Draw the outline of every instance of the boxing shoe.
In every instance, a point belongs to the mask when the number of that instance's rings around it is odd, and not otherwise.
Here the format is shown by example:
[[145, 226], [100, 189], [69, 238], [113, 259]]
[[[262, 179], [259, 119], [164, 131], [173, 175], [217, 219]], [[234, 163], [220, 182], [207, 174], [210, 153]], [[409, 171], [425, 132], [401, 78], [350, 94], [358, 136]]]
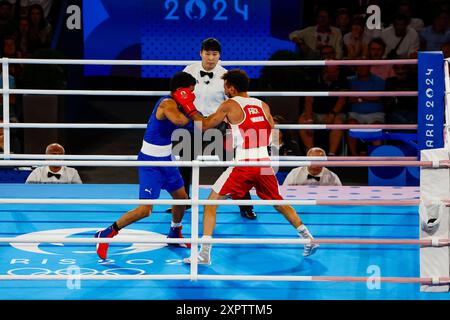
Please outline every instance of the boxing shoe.
[[252, 210], [251, 209], [249, 210], [242, 210], [241, 208], [240, 212], [241, 216], [247, 219], [251, 220], [255, 220], [257, 217], [256, 213]]
[[304, 244], [304, 249], [303, 256], [306, 257], [311, 255], [315, 253], [319, 247], [319, 244], [315, 243]]
[[[181, 230], [182, 230], [182, 226], [178, 226], [180, 227], [171, 227], [168, 235], [167, 238], [183, 238]], [[191, 248], [191, 244], [189, 243], [169, 243], [169, 245], [174, 246], [176, 246], [186, 248]]]
[[[101, 231], [96, 232], [94, 237], [97, 238], [112, 238], [118, 234], [118, 232], [114, 230], [112, 226], [109, 227]], [[102, 259], [105, 260], [107, 257], [107, 252], [109, 247], [109, 243], [97, 243], [96, 246], [97, 255]]]
[[[200, 250], [199, 254], [197, 256], [197, 263], [200, 265], [211, 265], [211, 259], [210, 250]], [[186, 257], [188, 258], [184, 258], [183, 261], [184, 263], [189, 264], [191, 263], [191, 257]]]

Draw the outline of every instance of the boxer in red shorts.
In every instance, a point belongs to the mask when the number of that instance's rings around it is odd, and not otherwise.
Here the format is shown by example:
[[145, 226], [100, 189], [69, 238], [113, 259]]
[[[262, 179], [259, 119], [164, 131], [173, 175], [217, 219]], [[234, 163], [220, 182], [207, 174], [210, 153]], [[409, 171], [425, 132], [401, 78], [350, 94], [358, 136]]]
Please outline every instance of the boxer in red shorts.
[[[197, 123], [201, 122], [202, 130], [212, 129], [226, 118], [231, 127], [235, 149], [235, 161], [270, 161], [267, 148], [270, 143], [272, 130], [275, 125], [268, 105], [259, 99], [248, 97], [249, 78], [243, 70], [235, 69], [223, 74], [225, 94], [230, 98], [222, 103], [216, 112], [205, 118], [199, 114], [194, 104], [195, 95], [188, 89], [181, 88], [174, 93], [174, 98], [183, 108], [186, 114]], [[279, 192], [279, 186], [272, 167], [230, 167], [220, 176], [212, 188], [209, 200], [221, 200], [229, 196], [233, 199], [241, 199], [245, 193], [254, 187], [259, 197], [264, 200], [283, 200]], [[311, 234], [303, 223], [293, 207], [285, 205], [274, 205], [275, 209], [282, 214], [296, 229], [301, 238], [313, 239]], [[217, 206], [207, 205], [204, 210], [203, 223], [203, 239], [211, 238], [215, 227]], [[211, 264], [211, 244], [203, 244], [198, 255], [198, 264]], [[316, 244], [305, 244], [303, 256], [308, 256], [314, 253], [320, 245]], [[190, 263], [190, 258], [185, 258], [184, 263]]]

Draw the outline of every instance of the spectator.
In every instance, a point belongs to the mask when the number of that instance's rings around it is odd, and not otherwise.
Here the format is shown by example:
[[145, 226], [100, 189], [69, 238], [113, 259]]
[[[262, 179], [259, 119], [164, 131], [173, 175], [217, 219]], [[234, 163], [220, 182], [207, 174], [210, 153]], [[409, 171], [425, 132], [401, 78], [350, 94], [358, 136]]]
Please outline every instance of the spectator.
[[[380, 97], [349, 97], [350, 111], [348, 115], [348, 124], [377, 124], [385, 122], [385, 117], [384, 108], [382, 103]], [[356, 76], [350, 78], [350, 91], [385, 91], [385, 81], [376, 75], [371, 74], [370, 70], [370, 66], [364, 65], [356, 66]], [[348, 136], [348, 145], [351, 155], [354, 156], [358, 155], [357, 148], [357, 140]], [[380, 145], [381, 141], [373, 141], [374, 145]]]
[[402, 14], [399, 14], [394, 18], [393, 25], [389, 27], [382, 31], [382, 39], [386, 44], [386, 48], [384, 56], [388, 58], [388, 59], [405, 58], [413, 57], [417, 52], [419, 48], [419, 37], [417, 32], [412, 28], [408, 27], [409, 21], [408, 17]]
[[[374, 38], [369, 42], [368, 49], [368, 58], [371, 60], [380, 60], [384, 59], [384, 54], [386, 49], [386, 45], [382, 38]], [[395, 76], [392, 65], [373, 65], [370, 69], [371, 73], [383, 79], [384, 80], [390, 77]]]
[[4, 0], [5, 1], [0, 1], [0, 40], [2, 44], [4, 42], [3, 41], [6, 36], [11, 36], [15, 31], [16, 30], [14, 21], [13, 20], [12, 10], [12, 6], [8, 1]]
[[296, 52], [298, 55], [298, 59], [301, 60], [316, 60], [320, 58], [320, 55], [314, 50], [308, 46], [306, 44], [304, 40], [300, 38], [299, 38], [295, 40], [296, 48]]
[[[278, 141], [272, 141], [271, 150], [271, 155], [286, 156], [298, 156], [300, 153], [300, 149], [298, 144], [293, 138], [290, 130], [281, 131], [283, 130], [277, 130], [278, 136]], [[275, 124], [288, 124], [285, 118], [279, 115], [274, 115], [273, 118]], [[273, 152], [275, 148], [277, 152]]]
[[450, 41], [450, 34], [449, 11], [438, 11], [434, 17], [433, 24], [423, 29], [420, 34], [421, 49], [425, 51], [436, 51], [440, 50], [442, 45], [446, 42]]
[[[22, 56], [21, 52], [17, 50], [16, 43], [16, 38], [12, 36], [9, 36], [4, 38], [3, 51], [3, 56], [9, 58], [22, 58]], [[21, 64], [12, 64], [10, 65], [9, 66], [9, 71], [12, 76], [19, 82], [20, 82], [23, 76], [23, 65]]]
[[[17, 109], [16, 99], [16, 95], [11, 95], [10, 93], [9, 97], [10, 119], [11, 122], [18, 122], [18, 118], [17, 114], [19, 113]], [[9, 77], [9, 88], [11, 89], [15, 89], [16, 87], [16, 82], [15, 77], [10, 74]], [[0, 111], [2, 115], [3, 113], [3, 95], [0, 95], [0, 104], [1, 106]], [[0, 88], [3, 88], [3, 81], [2, 72], [0, 72]]]
[[23, 57], [25, 58], [29, 57], [29, 22], [27, 18], [26, 17], [22, 17], [19, 21], [19, 26], [16, 34], [18, 51], [20, 51]]
[[[300, 156], [300, 149], [298, 143], [293, 138], [290, 130], [273, 129], [272, 134], [272, 142], [269, 150], [271, 155], [276, 157], [281, 156]], [[279, 167], [276, 173], [276, 177], [280, 185], [282, 185], [287, 175], [291, 169], [291, 167]], [[285, 118], [279, 115], [274, 115], [273, 118], [275, 125], [280, 124], [288, 124]]]
[[337, 12], [336, 18], [336, 22], [335, 26], [341, 31], [341, 35], [344, 35], [351, 31], [351, 21], [350, 12], [348, 8], [340, 8]]
[[448, 41], [441, 46], [441, 51], [443, 52], [444, 56], [444, 58], [450, 58], [450, 41]]
[[319, 55], [320, 59], [325, 60], [335, 60], [336, 58], [336, 52], [334, 48], [330, 45], [325, 45], [321, 47], [319, 51]]
[[317, 53], [319, 53], [321, 47], [327, 45], [331, 45], [335, 50], [337, 59], [341, 59], [343, 54], [342, 49], [342, 37], [341, 33], [339, 29], [330, 25], [330, 21], [329, 12], [324, 9], [319, 9], [317, 15], [317, 25], [305, 28], [301, 30], [297, 30], [293, 32], [289, 35], [289, 39], [298, 45], [300, 39], [303, 39], [306, 45]]
[[39, 4], [34, 4], [29, 7], [28, 15], [29, 27], [29, 39], [28, 37], [29, 44], [28, 49], [31, 54], [40, 49], [46, 49], [50, 47], [53, 32], [52, 27], [47, 21], [44, 16], [44, 12], [42, 8]]
[[[417, 124], [417, 97], [393, 97], [386, 100], [386, 114], [388, 123], [399, 124]], [[407, 65], [394, 65], [395, 76], [387, 79], [385, 85], [385, 91], [408, 91], [417, 90], [417, 78], [410, 75], [409, 68]]]
[[[30, 6], [34, 4], [39, 4], [43, 9], [45, 18], [48, 19], [52, 8], [53, 2], [53, 0], [20, 0], [20, 12], [15, 12], [15, 16], [19, 17], [20, 16], [26, 16], [28, 12]], [[17, 0], [8, 0], [9, 2], [10, 3], [16, 7]]]
[[[325, 167], [310, 166], [308, 167], [299, 167], [294, 169], [289, 173], [284, 181], [283, 186], [308, 185], [335, 186], [343, 186], [339, 178], [336, 174]], [[315, 146], [308, 151], [307, 156], [314, 157], [325, 157], [326, 155], [324, 150]]]
[[361, 16], [356, 16], [352, 19], [351, 28], [351, 32], [344, 35], [343, 40], [346, 53], [346, 57], [350, 59], [357, 59], [368, 55], [368, 46], [370, 39], [369, 35], [365, 31], [365, 19]]
[[[62, 166], [46, 166], [44, 167], [39, 167], [33, 170], [26, 180], [26, 183], [42, 183], [75, 184], [81, 184], [82, 182], [80, 177], [76, 169], [70, 167]], [[65, 155], [65, 150], [59, 143], [54, 143], [47, 146], [46, 151], [46, 155]]]
[[[15, 135], [13, 130], [10, 135], [10, 152], [13, 153], [21, 153], [21, 144], [19, 139], [16, 134]], [[0, 126], [0, 153], [4, 153], [4, 128]], [[18, 122], [14, 119], [16, 118], [11, 118], [9, 123], [14, 123]], [[0, 114], [0, 123], [3, 123], [3, 118]]]
[[[303, 112], [298, 120], [300, 124], [310, 124], [314, 123], [327, 124], [343, 124], [345, 120], [344, 108], [346, 104], [346, 97], [306, 97]], [[346, 82], [340, 77], [340, 71], [338, 66], [328, 66], [323, 68], [321, 74], [318, 78], [317, 83], [313, 84], [314, 91], [338, 91], [347, 90], [348, 86]], [[329, 137], [329, 154], [334, 155], [337, 153], [343, 134], [342, 130], [331, 130]], [[300, 137], [307, 150], [314, 146], [314, 130], [300, 130]]]
[[402, 14], [406, 16], [409, 20], [409, 22], [408, 27], [412, 28], [417, 32], [419, 33], [423, 28], [424, 27], [424, 23], [422, 19], [413, 17], [413, 10], [410, 1], [406, 0], [400, 1], [400, 2], [398, 6], [398, 14]]

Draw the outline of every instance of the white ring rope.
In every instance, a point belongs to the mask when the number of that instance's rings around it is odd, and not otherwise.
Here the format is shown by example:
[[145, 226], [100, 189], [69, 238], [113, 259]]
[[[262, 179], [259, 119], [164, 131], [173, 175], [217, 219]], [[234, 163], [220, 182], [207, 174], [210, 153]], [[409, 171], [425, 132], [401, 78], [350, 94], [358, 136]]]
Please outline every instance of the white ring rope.
[[[279, 281], [286, 282], [290, 281], [301, 282], [309, 282], [313, 281], [320, 282], [364, 282], [373, 281], [373, 278], [367, 277], [330, 276], [266, 276], [242, 275], [197, 275], [193, 277], [192, 275], [141, 275], [85, 275], [70, 274], [66, 275], [0, 275], [0, 280], [75, 280], [100, 280], [107, 281], [114, 280], [121, 281], [137, 280], [141, 281], [150, 280], [195, 280], [218, 281], [266, 281], [270, 282]], [[450, 277], [427, 278], [407, 277], [376, 277], [377, 281], [389, 283], [407, 283], [436, 284], [450, 283]]]
[[[55, 198], [51, 199], [43, 198], [0, 198], [0, 204], [69, 204], [92, 205], [197, 205], [260, 205], [293, 205], [311, 206], [324, 205], [346, 205], [369, 206], [375, 205], [382, 206], [416, 206], [420, 204], [420, 200], [354, 200], [308, 200], [203, 200], [185, 199], [187, 200], [159, 199], [154, 200], [132, 199], [69, 199]], [[440, 203], [449, 204], [448, 200], [436, 201]]]
[[[160, 204], [164, 205], [177, 204], [192, 204], [192, 238], [178, 239], [148, 239], [144, 238], [112, 239], [45, 237], [39, 239], [23, 238], [19, 240], [15, 238], [0, 238], [0, 242], [24, 242], [111, 243], [117, 242], [156, 243], [190, 243], [257, 244], [265, 243], [280, 244], [302, 244], [311, 243], [310, 239], [211, 239], [207, 240], [198, 238], [198, 206], [203, 204], [232, 205], [239, 203], [258, 205], [290, 204], [313, 205], [331, 205], [348, 204], [371, 205], [377, 203], [389, 205], [417, 205], [419, 200], [394, 201], [346, 200], [262, 200], [258, 201], [246, 200], [231, 201], [227, 200], [199, 200], [198, 194], [199, 167], [220, 166], [272, 166], [274, 162], [248, 162], [242, 163], [234, 162], [212, 161], [207, 162], [191, 161], [155, 162], [137, 161], [18, 161], [5, 160], [0, 162], [2, 166], [45, 165], [98, 166], [182, 166], [193, 166], [193, 185], [197, 190], [192, 199], [188, 200], [84, 199], [0, 199], [1, 204], [8, 203], [35, 204], [39, 203], [52, 204], [62, 203], [83, 204]], [[49, 90], [9, 89], [9, 75], [8, 64], [13, 63], [31, 64], [130, 65], [187, 65], [197, 61], [115, 60], [71, 60], [49, 59], [14, 59], [2, 58], [3, 81], [4, 85], [2, 90], [4, 109], [5, 146], [5, 155], [10, 158], [9, 129], [37, 125], [44, 127], [44, 124], [9, 124], [9, 94], [88, 95], [137, 96], [166, 95], [168, 91], [140, 91], [76, 90]], [[197, 264], [197, 244], [190, 249], [193, 260], [189, 275], [76, 275], [77, 279], [84, 280], [246, 280], [269, 281], [350, 281], [358, 282], [367, 281], [369, 277], [303, 276], [250, 276], [228, 275], [198, 275]], [[362, 65], [417, 64], [417, 59], [412, 60], [388, 60], [306, 61], [222, 61], [221, 65], [290, 66]], [[377, 96], [418, 96], [418, 91], [379, 92], [305, 92], [249, 92], [254, 96], [344, 96], [348, 97]], [[425, 167], [448, 166], [448, 162], [395, 161], [328, 161], [325, 166], [421, 166]], [[402, 240], [382, 239], [329, 239], [330, 243], [353, 244], [358, 241], [368, 244], [426, 244], [432, 240], [422, 240], [406, 239]], [[0, 280], [64, 280], [73, 279], [75, 275], [0, 275]], [[450, 278], [418, 278], [384, 277], [377, 280], [384, 282], [407, 283], [443, 283], [450, 282]], [[293, 161], [282, 166], [308, 166], [312, 165], [323, 166], [325, 162], [303, 161]], [[46, 124], [64, 127], [74, 125], [80, 128], [91, 124]], [[139, 124], [102, 124], [106, 129], [108, 125], [118, 126], [140, 126], [145, 127]], [[439, 239], [437, 244], [448, 245], [450, 239]], [[318, 125], [319, 129], [328, 129], [331, 127]], [[312, 240], [325, 243], [327, 239]]]
[[[328, 65], [332, 66], [341, 65], [389, 65], [398, 64], [415, 65], [419, 61], [416, 59], [387, 59], [385, 60], [305, 60], [283, 61], [269, 61], [265, 60], [259, 61], [252, 60], [242, 61], [218, 61], [223, 66], [324, 66]], [[116, 65], [167, 66], [185, 66], [199, 62], [196, 60], [114, 60], [72, 59], [28, 59], [6, 58], [2, 58], [2, 61], [11, 64], [49, 64], [72, 65]]]
[[[296, 91], [292, 92], [286, 91], [259, 91], [257, 92], [248, 92], [250, 96], [259, 97], [263, 96], [284, 97], [305, 97], [309, 96], [316, 97], [407, 97], [418, 96], [418, 91], [336, 91], [324, 92], [314, 91]], [[61, 90], [39, 89], [0, 89], [1, 94], [7, 93], [12, 95], [17, 94], [44, 95], [76, 95], [99, 96], [159, 96], [170, 95], [169, 91], [117, 90]]]
[[[181, 244], [185, 243], [198, 244], [230, 244], [241, 245], [264, 244], [274, 244], [278, 245], [297, 244], [301, 245], [313, 243], [335, 245], [414, 245], [440, 247], [450, 245], [450, 239], [446, 238], [422, 240], [412, 239], [322, 239], [282, 238], [218, 238], [205, 239], [201, 238], [196, 240], [189, 238], [171, 238], [163, 237], [159, 238], [140, 236], [130, 236], [119, 238], [70, 238], [58, 236], [51, 236], [50, 235], [37, 237], [0, 237], [0, 243], [66, 243], [87, 244], [110, 243], [125, 243], [168, 244]], [[437, 245], [433, 243], [437, 241]]]
[[72, 166], [76, 167], [83, 166], [118, 167], [192, 167], [229, 167], [233, 166], [244, 167], [266, 167], [277, 166], [294, 167], [303, 166], [336, 167], [416, 167], [435, 168], [439, 167], [446, 168], [450, 167], [450, 160], [432, 161], [258, 161], [180, 161], [128, 161], [78, 160], [61, 161], [55, 160], [4, 160], [0, 162], [0, 166], [14, 167], [17, 166], [21, 167], [26, 166]]
[[[12, 154], [7, 156], [0, 153], [0, 159], [5, 159], [50, 160], [137, 160], [137, 155], [72, 155], [68, 154], [62, 155], [40, 154]], [[340, 160], [345, 161], [360, 160], [383, 161], [396, 161], [400, 160], [407, 161], [416, 161], [418, 157], [410, 156], [397, 157], [381, 156], [270, 156], [271, 161], [321, 161]]]
[[[131, 124], [109, 123], [0, 123], [0, 127], [9, 128], [50, 128], [85, 129], [145, 129], [148, 124]], [[373, 125], [357, 124], [284, 124], [282, 125], [275, 125], [275, 128], [283, 130], [288, 129], [292, 130], [299, 129], [317, 130], [338, 129], [342, 130], [351, 129], [370, 130], [374, 129], [385, 130], [417, 130], [417, 124], [399, 124], [395, 125], [391, 124], [375, 124]]]

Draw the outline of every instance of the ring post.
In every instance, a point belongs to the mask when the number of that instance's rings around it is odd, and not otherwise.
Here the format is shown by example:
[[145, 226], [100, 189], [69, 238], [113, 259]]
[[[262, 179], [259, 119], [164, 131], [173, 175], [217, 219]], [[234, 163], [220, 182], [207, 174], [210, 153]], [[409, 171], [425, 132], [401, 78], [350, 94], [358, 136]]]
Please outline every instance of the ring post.
[[[450, 159], [449, 149], [444, 148], [445, 122], [445, 114], [444, 97], [445, 93], [444, 82], [444, 58], [442, 52], [419, 52], [418, 75], [419, 86], [418, 127], [418, 141], [421, 161], [437, 161]], [[443, 204], [442, 200], [450, 198], [450, 176], [448, 168], [421, 168], [420, 175], [419, 236], [421, 240], [428, 240], [439, 237], [449, 237], [450, 209]], [[448, 277], [450, 273], [450, 256], [449, 247], [422, 246], [420, 250], [420, 277]], [[420, 288], [421, 292], [449, 292], [450, 284], [431, 284], [422, 284]]]
[[9, 107], [10, 109], [9, 92], [10, 87], [9, 84], [9, 69], [8, 58], [2, 58], [2, 81], [3, 87], [2, 85], [3, 93], [3, 122], [6, 126], [4, 128], [4, 148], [3, 146], [4, 159], [9, 159], [10, 153], [10, 133], [9, 122], [10, 116]]
[[191, 218], [191, 238], [193, 242], [191, 245], [191, 281], [197, 281], [198, 279], [198, 243], [197, 244], [198, 238], [199, 210], [198, 202], [199, 200], [199, 177], [200, 179], [199, 170], [199, 160], [192, 160], [192, 195]]

